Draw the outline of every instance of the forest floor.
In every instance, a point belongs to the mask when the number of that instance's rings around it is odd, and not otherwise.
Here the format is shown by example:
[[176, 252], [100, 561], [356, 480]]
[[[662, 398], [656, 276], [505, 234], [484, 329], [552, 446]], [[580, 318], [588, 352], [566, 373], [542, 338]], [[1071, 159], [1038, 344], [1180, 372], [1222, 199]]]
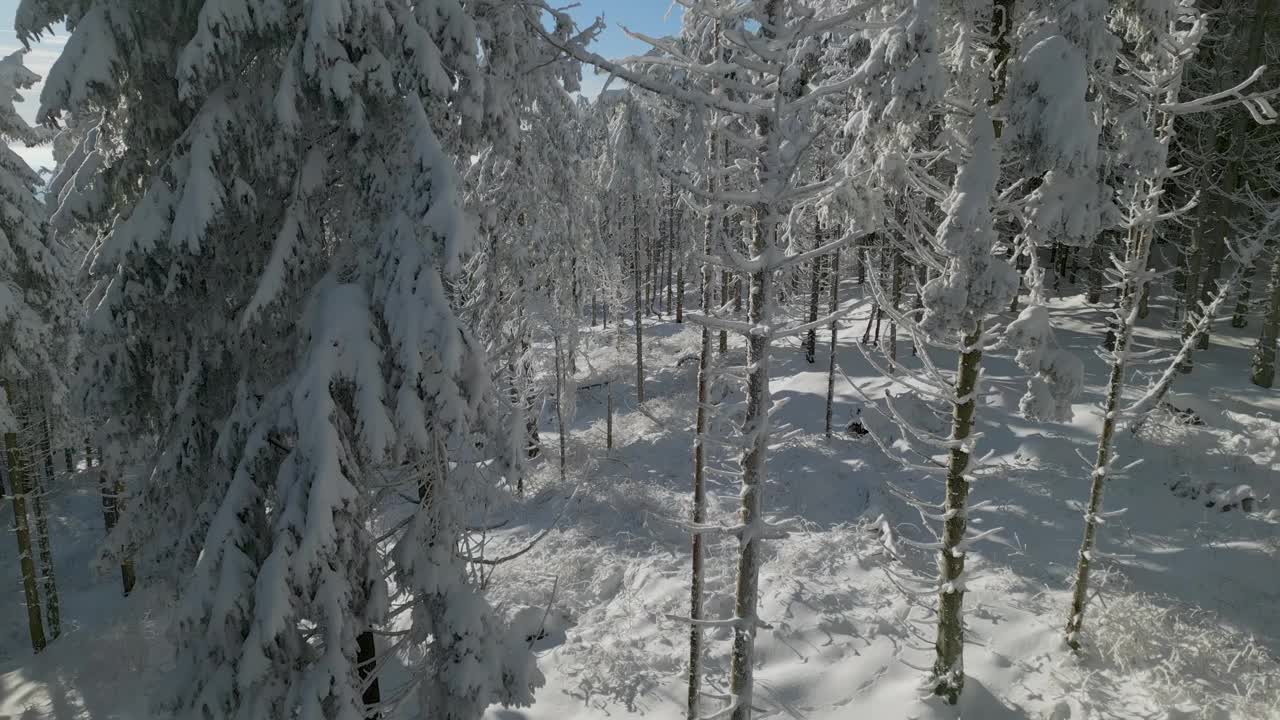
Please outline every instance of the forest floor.
[[[933, 559], [910, 544], [931, 542], [930, 523], [888, 486], [929, 502], [941, 501], [940, 480], [902, 469], [869, 440], [842, 431], [858, 409], [888, 443], [895, 432], [866, 401], [895, 388], [873, 370], [856, 346], [866, 321], [855, 317], [839, 342], [835, 438], [823, 438], [828, 334], [820, 332], [816, 364], [808, 364], [796, 338], [777, 347], [772, 362], [775, 437], [764, 502], [772, 520], [795, 527], [787, 538], [766, 543], [761, 579], [756, 696], [757, 716], [805, 719], [971, 718], [1272, 720], [1280, 714], [1280, 392], [1249, 385], [1247, 367], [1256, 329], [1232, 330], [1220, 322], [1211, 351], [1197, 353], [1195, 373], [1178, 378], [1170, 403], [1195, 412], [1203, 424], [1187, 424], [1171, 413], [1155, 412], [1142, 434], [1120, 433], [1121, 464], [1144, 460], [1107, 485], [1106, 510], [1129, 509], [1107, 521], [1101, 535], [1082, 655], [1073, 655], [1060, 640], [1087, 492], [1085, 459], [1093, 456], [1105, 368], [1094, 352], [1105, 315], [1076, 297], [1054, 303], [1058, 339], [1086, 363], [1086, 388], [1070, 424], [1030, 423], [1016, 413], [1025, 380], [1007, 352], [996, 352], [986, 361], [977, 426], [991, 472], [974, 483], [970, 502], [990, 501], [972, 520], [975, 530], [999, 527], [1002, 541], [977, 544], [970, 554], [965, 693], [958, 709], [938, 704], [920, 684], [932, 657]], [[492, 708], [488, 720], [553, 720], [684, 717], [689, 605], [689, 495], [698, 327], [646, 320], [647, 402], [636, 410], [631, 328], [584, 329], [576, 407], [572, 408], [566, 477], [559, 479], [554, 414], [548, 401], [542, 419], [543, 450], [525, 495], [498, 511], [508, 521], [487, 539], [491, 553], [515, 550], [542, 535], [532, 550], [496, 569], [489, 582], [496, 601], [505, 608], [545, 607], [537, 649], [546, 682], [532, 708]], [[102, 523], [96, 489], [78, 481], [81, 472], [53, 490], [55, 552], [63, 600], [64, 635], [36, 659], [30, 655], [11, 540], [0, 547], [0, 577], [12, 578], [0, 596], [0, 720], [143, 718], [157, 669], [168, 665], [163, 599], [144, 592], [120, 599], [117, 577], [89, 570]], [[731, 616], [737, 540], [721, 537], [708, 545], [706, 616]], [[709, 482], [711, 522], [731, 523], [737, 506], [734, 449], [716, 445]], [[729, 633], [708, 629], [706, 715], [718, 708], [727, 673]], [[737, 393], [721, 382], [712, 396], [722, 404], [712, 433], [730, 439]], [[1168, 348], [1174, 336], [1160, 329], [1163, 306], [1156, 302], [1139, 342]], [[917, 423], [946, 427], [934, 410], [904, 391], [901, 406]], [[614, 377], [615, 448], [605, 448], [606, 377]], [[1250, 513], [1227, 497], [1243, 484], [1259, 499]], [[733, 343], [718, 367], [741, 366], [741, 346]], [[898, 354], [912, 365], [910, 340], [902, 339]]]

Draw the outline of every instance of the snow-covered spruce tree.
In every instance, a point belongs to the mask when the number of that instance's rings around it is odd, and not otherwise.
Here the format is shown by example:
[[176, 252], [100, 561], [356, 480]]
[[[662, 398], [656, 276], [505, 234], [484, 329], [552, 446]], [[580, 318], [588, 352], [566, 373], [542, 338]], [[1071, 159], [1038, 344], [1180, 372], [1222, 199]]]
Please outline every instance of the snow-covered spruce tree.
[[[68, 316], [69, 283], [62, 255], [50, 244], [45, 207], [34, 195], [43, 181], [10, 146], [41, 141], [40, 135], [18, 115], [15, 106], [21, 95], [41, 78], [22, 65], [23, 51], [16, 51], [0, 60], [0, 197], [0, 428], [5, 438], [8, 483], [33, 647], [38, 653], [45, 646], [45, 629], [41, 617], [40, 589], [44, 591], [50, 638], [58, 637], [60, 624], [44, 491], [47, 487], [40, 480], [38, 445], [33, 428], [45, 426], [43, 412], [37, 413], [32, 398], [41, 397], [40, 408], [48, 407], [43, 395], [50, 393], [55, 402], [65, 396], [62, 377], [66, 369], [64, 350]], [[28, 507], [35, 518], [35, 544], [30, 529]]]
[[[471, 244], [473, 220], [463, 209], [456, 166], [480, 141], [513, 135], [529, 84], [558, 82], [565, 65], [544, 54], [522, 9], [503, 2], [385, 0], [167, 3], [132, 0], [73, 2], [25, 0], [18, 28], [25, 40], [62, 21], [75, 29], [43, 92], [41, 117], [52, 122], [63, 112], [99, 118], [93, 152], [96, 217], [110, 219], [92, 256], [93, 291], [86, 340], [85, 399], [118, 430], [108, 444], [128, 449], [151, 470], [143, 487], [129, 489], [127, 544], [178, 545], [181, 551], [150, 569], [183, 579], [176, 632], [179, 662], [164, 711], [180, 717], [360, 718], [376, 711], [378, 650], [371, 630], [393, 613], [408, 619], [397, 643], [422, 647], [425, 664], [386, 703], [416, 696], [421, 713], [440, 718], [475, 719], [490, 702], [526, 703], [539, 680], [523, 637], [513, 638], [467, 574], [468, 558], [458, 551], [468, 516], [514, 463], [484, 354], [455, 315], [446, 284]], [[409, 485], [418, 497], [385, 553], [370, 531], [375, 487], [389, 477]], [[394, 575], [398, 595], [388, 598], [386, 577]]]
[[[21, 99], [20, 93], [41, 79], [22, 64], [23, 51], [17, 51], [0, 60], [0, 175], [0, 244], [0, 379], [9, 387], [2, 395], [20, 394], [23, 387], [51, 388], [60, 396], [66, 362], [59, 352], [58, 331], [67, 320], [68, 276], [63, 255], [50, 245], [45, 207], [34, 194], [44, 182], [10, 146], [14, 143], [38, 142], [40, 136], [18, 115], [14, 103]], [[18, 431], [17, 397], [0, 400], [0, 423], [7, 433]]]
[[[938, 618], [930, 689], [954, 704], [963, 690], [963, 599], [967, 582], [966, 554], [976, 541], [997, 531], [968, 533], [969, 491], [979, 468], [972, 465], [981, 362], [985, 351], [1003, 342], [1018, 348], [1018, 360], [1031, 376], [1021, 408], [1033, 420], [1067, 420], [1082, 382], [1080, 360], [1055, 347], [1036, 258], [1046, 246], [1088, 246], [1103, 225], [1107, 203], [1100, 172], [1098, 111], [1089, 98], [1104, 84], [1116, 49], [1107, 30], [1104, 2], [1067, 3], [1048, 0], [1014, 8], [1008, 3], [915, 4], [913, 11], [898, 16], [897, 42], [872, 46], [861, 70], [858, 110], [850, 124], [854, 141], [849, 173], [869, 173], [870, 213], [892, 219], [886, 239], [913, 269], [906, 276], [917, 285], [919, 311], [903, 311], [896, 296], [898, 273], [882, 280], [870, 272], [868, 286], [880, 311], [911, 337], [921, 366], [913, 371], [894, 359], [892, 341], [884, 351], [882, 372], [900, 377], [915, 392], [950, 407], [951, 420], [945, 435], [918, 426], [887, 397], [883, 414], [899, 426], [918, 457], [946, 453], [934, 468], [903, 456], [904, 463], [943, 476], [946, 496], [927, 515], [942, 522], [943, 530], [927, 547], [939, 551]], [[1002, 336], [994, 320], [1013, 298], [1021, 280], [1007, 258], [1026, 256], [1032, 302]], [[948, 83], [945, 133], [918, 121], [941, 99], [937, 83]], [[930, 348], [954, 351], [959, 356], [955, 373], [941, 372]], [[908, 157], [938, 157], [933, 174]], [[944, 139], [943, 153], [929, 152], [927, 145], [935, 135]], [[885, 93], [898, 84], [912, 92]], [[931, 198], [939, 202], [938, 212], [929, 211]], [[944, 75], [939, 61], [949, 59]], [[882, 444], [890, 455], [902, 454]]]
[[[957, 368], [944, 397], [953, 405], [950, 432], [946, 440], [944, 527], [939, 555], [939, 599], [936, 656], [932, 672], [934, 692], [954, 704], [963, 688], [963, 613], [965, 548], [968, 541], [966, 507], [968, 501], [973, 432], [980, 367], [988, 339], [984, 332], [991, 316], [1006, 307], [1017, 288], [1018, 279], [1012, 267], [996, 253], [997, 237], [994, 204], [1000, 170], [996, 136], [988, 106], [995, 101], [990, 79], [999, 60], [980, 38], [995, 37], [998, 44], [1008, 30], [1003, 19], [993, 18], [993, 6], [963, 6], [953, 19], [955, 24], [952, 92], [963, 98], [967, 111], [949, 118], [954, 142], [951, 152], [960, 157], [934, 241], [941, 264], [936, 277], [920, 288], [924, 310], [918, 325], [924, 340], [957, 350]], [[882, 311], [893, 312], [892, 305], [883, 297], [878, 304]]]
[[[1199, 324], [1199, 310], [1216, 296], [1231, 237], [1256, 228], [1263, 218], [1250, 211], [1255, 205], [1245, 199], [1250, 191], [1267, 195], [1279, 190], [1274, 183], [1274, 128], [1253, 123], [1249, 107], [1231, 107], [1219, 112], [1179, 117], [1171, 157], [1191, 170], [1171, 182], [1172, 189], [1198, 198], [1193, 220], [1185, 241], [1181, 283], [1184, 338]], [[1195, 58], [1188, 63], [1181, 93], [1185, 100], [1214, 94], [1253, 76], [1272, 86], [1280, 75], [1262, 72], [1275, 53], [1274, 45], [1268, 53], [1267, 38], [1274, 3], [1270, 0], [1228, 0], [1207, 7], [1204, 34]], [[1211, 332], [1207, 329], [1196, 336], [1196, 348], [1208, 349]], [[1187, 352], [1180, 369], [1188, 374], [1193, 369], [1192, 354]]]
[[610, 123], [605, 158], [602, 164], [600, 183], [617, 201], [616, 205], [625, 218], [619, 222], [624, 229], [622, 247], [626, 247], [633, 289], [631, 311], [634, 337], [636, 402], [642, 404], [645, 399], [645, 381], [643, 339], [643, 320], [646, 284], [642, 279], [650, 259], [642, 238], [649, 236], [641, 230], [651, 224], [648, 213], [656, 184], [652, 172], [657, 133], [650, 116], [634, 93], [628, 91], [616, 105]]
[[[778, 276], [786, 267], [832, 252], [850, 238], [845, 236], [807, 252], [789, 252], [802, 229], [788, 221], [793, 206], [816, 201], [844, 179], [839, 175], [820, 182], [804, 182], [797, 172], [819, 129], [814, 125], [814, 104], [825, 96], [846, 90], [848, 78], [840, 72], [826, 73], [821, 66], [822, 38], [830, 34], [846, 35], [865, 28], [858, 21], [866, 9], [763, 0], [747, 3], [704, 1], [682, 3], [686, 13], [723, 21], [716, 26], [720, 45], [738, 49], [725, 63], [705, 63], [665, 41], [645, 38], [659, 53], [615, 63], [571, 44], [563, 44], [575, 57], [602, 67], [642, 89], [682, 103], [715, 110], [741, 121], [741, 128], [731, 128], [729, 122], [717, 126], [731, 145], [746, 149], [746, 159], [724, 168], [707, 168], [695, 178], [715, 173], [734, 189], [711, 192], [671, 167], [663, 170], [699, 203], [749, 215], [752, 240], [745, 254], [723, 244], [713, 261], [745, 277], [749, 291], [746, 322], [736, 322], [709, 315], [690, 316], [689, 320], [746, 336], [746, 408], [743, 424], [741, 511], [734, 531], [740, 539], [734, 617], [729, 620], [694, 620], [695, 624], [731, 624], [734, 631], [728, 706], [718, 714], [742, 720], [753, 715], [755, 643], [761, 544], [771, 532], [763, 518], [767, 452], [770, 441], [770, 352], [776, 338], [807, 332], [809, 326], [780, 324], [775, 312]], [[672, 66], [704, 79], [723, 81], [732, 74], [733, 96], [712, 92], [700, 81], [679, 84], [669, 80]]]
[[[1074, 650], [1079, 648], [1089, 594], [1090, 571], [1095, 557], [1098, 526], [1104, 522], [1103, 493], [1116, 459], [1113, 448], [1115, 431], [1126, 414], [1151, 411], [1150, 403], [1168, 388], [1174, 370], [1170, 366], [1149, 393], [1128, 409], [1120, 407], [1132, 360], [1131, 346], [1144, 292], [1152, 277], [1149, 262], [1158, 222], [1178, 213], [1162, 206], [1165, 184], [1177, 171], [1171, 166], [1169, 154], [1177, 116], [1244, 104], [1257, 117], [1275, 114], [1245, 93], [1251, 79], [1218, 93], [1178, 103], [1184, 73], [1204, 34], [1206, 17], [1192, 6], [1170, 0], [1117, 7], [1110, 22], [1122, 32], [1125, 48], [1113, 88], [1104, 96], [1113, 139], [1106, 146], [1111, 166], [1122, 169], [1114, 193], [1124, 207], [1123, 256], [1113, 257], [1114, 269], [1109, 275], [1118, 299], [1112, 322], [1113, 342], [1107, 353], [1109, 368], [1102, 414], [1103, 422], [1090, 475], [1090, 490], [1084, 516], [1084, 530], [1073, 580], [1072, 596], [1065, 628], [1065, 640]], [[1172, 363], [1181, 364], [1230, 288], [1220, 288], [1217, 298], [1201, 306], [1199, 323], [1192, 329]], [[1256, 252], [1256, 245], [1239, 259], [1248, 264]]]
[[[948, 155], [955, 164], [954, 176], [941, 204], [941, 219], [930, 233], [930, 223], [895, 222], [897, 233], [912, 253], [912, 264], [930, 267], [932, 278], [920, 288], [922, 313], [917, 317], [900, 313], [873, 272], [866, 275], [880, 311], [888, 314], [911, 335], [920, 355], [929, 394], [952, 407], [950, 427], [946, 436], [933, 436], [922, 429], [911, 427], [911, 436], [924, 439], [946, 453], [946, 461], [932, 470], [945, 481], [945, 499], [940, 508], [944, 528], [937, 542], [939, 603], [931, 689], [954, 704], [963, 688], [963, 607], [968, 498], [978, 378], [983, 354], [990, 341], [989, 317], [1006, 307], [1019, 284], [1013, 268], [997, 252], [995, 200], [1001, 164], [990, 106], [997, 101], [992, 83], [996, 52], [982, 38], [992, 38], [1007, 47], [1008, 23], [996, 21], [991, 4], [959, 3], [937, 8], [930, 3], [919, 3], [896, 18], [893, 33], [881, 44], [873, 44], [860, 67], [857, 111], [849, 123], [854, 133], [850, 173], [878, 157], [885, 158], [872, 171], [871, 189], [886, 203], [902, 197], [912, 183], [927, 193], [928, 181], [915, 179], [904, 159], [927, 130], [919, 121], [939, 101], [945, 84], [962, 109], [948, 114]], [[935, 368], [927, 349], [931, 345], [957, 352], [956, 372], [950, 376]], [[953, 64], [946, 69], [941, 64], [944, 46]], [[892, 364], [882, 369], [885, 374], [900, 374]], [[889, 416], [901, 418], [888, 399]], [[872, 155], [865, 150], [874, 147], [889, 151]], [[889, 208], [884, 217], [903, 217]], [[890, 91], [900, 85], [905, 92]]]
[[[467, 203], [479, 214], [481, 240], [466, 269], [464, 286], [457, 290], [462, 311], [500, 367], [496, 377], [506, 388], [518, 412], [513, 415], [512, 438], [525, 438], [518, 454], [533, 458], [541, 452], [537, 430], [539, 398], [550, 395], [553, 387], [567, 388], [578, 346], [577, 323], [580, 288], [579, 274], [587, 270], [587, 245], [594, 207], [579, 200], [587, 191], [587, 167], [576, 139], [583, 122], [579, 109], [562, 86], [545, 86], [523, 115], [523, 128], [519, 142], [489, 146], [479, 154], [466, 173]], [[544, 382], [534, 375], [533, 343], [550, 339], [534, 335], [534, 329], [550, 327], [561, 341], [566, 360], [562, 372]], [[574, 393], [558, 393], [561, 408], [571, 408]]]
[[[705, 323], [700, 326], [694, 431], [691, 523], [695, 529], [707, 524], [706, 478], [708, 463], [708, 441], [711, 428], [711, 390], [715, 371], [713, 364], [712, 327]], [[704, 629], [700, 622], [704, 618], [705, 534], [696, 529], [691, 535], [689, 660], [686, 705], [686, 718], [696, 720], [702, 717], [704, 649]], [[704, 197], [713, 197], [722, 189], [718, 170], [724, 166], [725, 141], [718, 128], [724, 114], [715, 109], [695, 106], [687, 108], [686, 116], [693, 131], [688, 133], [689, 138], [700, 135], [705, 138], [703, 146], [690, 148], [692, 155], [705, 170], [700, 177]], [[718, 203], [707, 204], [702, 231], [698, 283], [699, 311], [708, 318], [714, 314], [713, 299], [716, 286], [716, 269], [710, 259], [721, 252], [725, 211]], [[725, 19], [687, 13], [679, 40], [685, 53], [705, 63], [723, 62], [727, 54], [722, 44]], [[710, 74], [692, 76], [682, 73], [685, 83], [698, 83], [704, 91], [714, 96], [720, 96], [724, 75]], [[674, 166], [674, 158], [668, 158], [668, 166]]]

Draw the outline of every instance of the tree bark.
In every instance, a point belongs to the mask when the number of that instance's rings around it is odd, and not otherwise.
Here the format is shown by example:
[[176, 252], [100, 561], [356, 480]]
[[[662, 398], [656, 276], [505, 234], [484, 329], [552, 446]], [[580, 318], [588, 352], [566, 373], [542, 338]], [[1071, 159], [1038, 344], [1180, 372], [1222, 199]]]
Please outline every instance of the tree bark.
[[567, 434], [562, 407], [563, 403], [565, 380], [564, 369], [565, 365], [562, 359], [562, 345], [560, 335], [556, 333], [553, 340], [554, 344], [554, 370], [556, 377], [556, 398], [555, 407], [558, 431], [559, 461], [559, 475], [562, 482], [566, 479], [566, 462]]
[[[966, 509], [969, 483], [966, 473], [970, 460], [970, 453], [960, 445], [949, 450], [945, 486], [943, 547], [939, 554], [939, 565], [941, 584], [938, 613], [939, 619], [935, 646], [936, 657], [933, 669], [934, 692], [953, 705], [957, 702], [964, 686], [963, 645], [964, 630], [962, 613], [965, 590], [962, 576], [965, 565], [965, 552], [963, 546], [967, 525]], [[965, 336], [963, 342], [964, 351], [959, 358], [955, 393], [963, 401], [954, 406], [951, 439], [962, 442], [970, 436], [976, 404], [976, 384], [982, 357], [981, 342], [981, 324], [974, 331]]]
[[632, 223], [634, 295], [634, 311], [633, 315], [635, 336], [636, 368], [636, 388], [637, 402], [641, 404], [645, 401], [644, 386], [642, 314], [641, 263], [639, 228], [639, 203], [638, 192], [633, 191], [632, 198]]
[[[705, 447], [708, 424], [708, 410], [712, 341], [710, 328], [704, 324], [700, 330], [700, 347], [696, 395], [694, 451], [692, 524], [696, 527], [706, 523]], [[687, 704], [687, 720], [698, 720], [700, 713], [703, 645], [703, 632], [699, 622], [703, 616], [704, 560], [703, 534], [695, 530], [691, 537], [691, 579], [690, 616], [693, 621], [690, 628], [689, 668]], [[718, 243], [716, 234], [722, 228], [718, 208], [714, 208], [705, 221], [703, 251], [704, 256], [711, 257]], [[711, 314], [714, 271], [710, 264], [703, 262], [701, 269], [700, 301], [703, 314], [708, 318]], [[720, 164], [719, 139], [713, 131], [709, 144], [712, 168], [718, 169]], [[706, 190], [710, 197], [718, 191], [714, 173], [707, 173]], [[718, 37], [721, 28], [717, 22], [716, 31]]]
[[1251, 301], [1252, 288], [1259, 264], [1263, 261], [1259, 260], [1247, 269], [1243, 276], [1230, 323], [1232, 328], [1247, 328]]
[[[895, 311], [900, 308], [902, 287], [901, 286], [901, 266], [903, 262], [901, 251], [896, 249], [892, 252], [890, 269], [892, 287], [890, 300]], [[888, 354], [890, 361], [889, 367], [891, 371], [896, 366], [897, 358], [897, 325], [891, 316], [888, 329]]]
[[665, 309], [668, 314], [672, 313], [673, 301], [673, 259], [677, 245], [676, 216], [677, 218], [676, 203], [674, 191], [674, 182], [668, 182], [668, 227], [666, 241], [665, 296]]
[[[809, 312], [808, 323], [817, 322], [822, 278], [822, 256], [816, 256], [811, 263], [811, 284], [809, 302]], [[808, 330], [805, 342], [805, 355], [807, 363], [812, 364], [816, 362], [817, 329], [815, 327]], [[819, 226], [815, 233], [815, 247], [822, 244], [822, 234]]]
[[[830, 335], [829, 364], [827, 376], [827, 386], [824, 434], [829, 441], [833, 435], [832, 423], [833, 417], [834, 389], [838, 342], [838, 320], [832, 319], [830, 327]], [[828, 275], [830, 287], [830, 311], [833, 315], [838, 309], [840, 272], [840, 251], [837, 247], [831, 258], [831, 267]]]
[[1251, 367], [1251, 382], [1258, 386], [1268, 388], [1274, 387], [1277, 342], [1280, 337], [1280, 247], [1276, 247], [1273, 252], [1269, 293], [1269, 304], [1263, 321], [1258, 343], [1252, 358]]
[[56, 639], [61, 635], [60, 602], [57, 587], [45, 497], [54, 477], [52, 454], [49, 448], [49, 439], [47, 433], [47, 424], [42, 424], [46, 430], [42, 440], [45, 452], [45, 468], [47, 475], [48, 484], [42, 483], [37, 472], [32, 472], [34, 484], [33, 505], [39, 554], [41, 583], [44, 594], [45, 611], [50, 639]]
[[7, 474], [11, 488], [11, 503], [14, 515], [14, 529], [28, 619], [28, 627], [33, 651], [40, 654], [46, 645], [31, 539], [31, 534], [26, 505], [27, 490], [17, 434], [12, 432], [4, 434]]
[[612, 381], [607, 381], [607, 422], [606, 431], [607, 433], [606, 446], [608, 450], [612, 450], [614, 446], [614, 435], [613, 431], [614, 423], [614, 399], [613, 394]]
[[[720, 300], [719, 304], [722, 306], [727, 305], [730, 291], [730, 274], [728, 270], [721, 271], [721, 285]], [[718, 344], [718, 353], [724, 355], [727, 351], [727, 331], [723, 329], [719, 331]]]
[[[1251, 119], [1242, 107], [1231, 108], [1232, 118], [1226, 144], [1227, 162], [1221, 174], [1220, 184], [1222, 193], [1216, 200], [1215, 230], [1212, 248], [1201, 289], [1201, 303], [1208, 304], [1216, 293], [1223, 260], [1226, 253], [1226, 237], [1230, 229], [1229, 217], [1239, 210], [1233, 198], [1239, 187], [1248, 131]], [[1243, 56], [1234, 69], [1239, 73], [1248, 73], [1264, 63], [1268, 18], [1273, 0], [1254, 0], [1253, 16], [1248, 23], [1248, 39], [1241, 51]], [[1202, 351], [1209, 348], [1211, 336], [1211, 325], [1200, 334], [1197, 345]]]
[[[735, 619], [730, 674], [730, 692], [734, 700], [731, 720], [751, 720], [754, 694], [754, 650], [758, 619], [759, 552], [764, 521], [763, 496], [767, 470], [770, 398], [770, 372], [769, 361], [771, 338], [767, 333], [752, 333], [746, 338], [748, 375], [743, 433], [746, 443], [742, 459], [739, 553], [735, 595]], [[772, 268], [762, 261], [750, 275], [748, 322], [753, 327], [764, 328], [769, 326], [774, 295]], [[768, 203], [755, 205], [751, 256], [762, 258], [776, 247], [779, 220], [776, 208]], [[756, 134], [765, 144], [756, 159], [756, 176], [764, 185], [778, 168], [770, 168], [770, 161], [777, 157], [780, 141], [768, 115], [759, 115], [756, 120]], [[762, 33], [769, 38], [782, 18], [782, 0], [765, 0], [762, 18]]]

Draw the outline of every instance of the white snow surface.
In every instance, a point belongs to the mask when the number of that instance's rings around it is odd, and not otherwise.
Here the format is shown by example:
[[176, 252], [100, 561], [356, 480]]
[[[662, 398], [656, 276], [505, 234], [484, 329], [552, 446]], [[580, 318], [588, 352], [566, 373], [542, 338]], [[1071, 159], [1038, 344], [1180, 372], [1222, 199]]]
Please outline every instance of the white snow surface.
[[[929, 522], [891, 491], [887, 483], [930, 503], [941, 500], [941, 479], [901, 470], [865, 438], [822, 438], [825, 365], [808, 365], [794, 343], [775, 348], [773, 391], [779, 437], [771, 450], [765, 504], [772, 520], [796, 526], [788, 538], [768, 542], [762, 570], [757, 679], [757, 716], [813, 720], [937, 718], [1082, 720], [1088, 718], [1274, 720], [1280, 713], [1280, 392], [1249, 386], [1246, 369], [1254, 331], [1223, 329], [1190, 376], [1179, 377], [1168, 403], [1197, 413], [1203, 426], [1157, 411], [1140, 436], [1120, 432], [1118, 467], [1144, 460], [1108, 484], [1105, 510], [1129, 510], [1106, 518], [1095, 557], [1095, 588], [1079, 658], [1060, 641], [1089, 479], [1080, 456], [1092, 457], [1105, 368], [1092, 351], [1105, 317], [1077, 296], [1050, 303], [1060, 347], [1085, 360], [1084, 384], [1067, 424], [1028, 421], [1017, 410], [1027, 379], [1008, 349], [988, 357], [979, 408], [977, 453], [998, 466], [975, 482], [970, 502], [989, 504], [970, 518], [975, 532], [1002, 526], [1001, 542], [980, 542], [971, 549], [965, 606], [968, 635], [965, 693], [957, 709], [927, 697], [918, 668], [931, 663], [933, 593], [908, 594], [929, 588], [934, 559], [910, 544], [930, 542]], [[688, 643], [688, 531], [693, 391], [697, 327], [652, 319], [646, 329], [647, 412], [636, 412], [631, 384], [615, 383], [615, 450], [604, 450], [604, 387], [581, 388], [569, 448], [569, 478], [557, 479], [554, 415], [548, 406], [542, 425], [544, 451], [527, 494], [489, 512], [502, 522], [489, 536], [488, 553], [502, 556], [551, 528], [533, 550], [496, 569], [490, 582], [493, 603], [527, 627], [546, 681], [531, 708], [490, 708], [486, 720], [596, 720], [600, 718], [683, 719]], [[0, 549], [0, 690], [0, 720], [98, 720], [154, 717], [149, 702], [173, 658], [164, 634], [172, 611], [165, 593], [144, 590], [122, 599], [115, 570], [95, 574], [90, 565], [103, 529], [94, 473], [80, 470], [61, 476], [50, 492], [54, 548], [62, 596], [63, 635], [38, 657], [30, 653], [12, 537]], [[730, 616], [736, 540], [712, 540], [707, 563], [707, 617]], [[838, 356], [843, 373], [874, 400], [891, 388], [853, 348], [863, 321], [848, 321]], [[631, 354], [610, 348], [611, 334], [583, 331], [589, 362], [578, 363], [581, 377], [596, 377]], [[711, 522], [732, 523], [737, 501], [736, 478], [713, 471], [709, 480]], [[708, 630], [708, 692], [723, 692], [728, 666], [729, 630]], [[863, 401], [840, 375], [835, 423], [842, 429]], [[1136, 342], [1170, 348], [1175, 338], [1161, 330], [1159, 303]], [[921, 425], [934, 425], [929, 404], [906, 395], [897, 405]], [[1241, 495], [1241, 485], [1258, 501], [1251, 513], [1209, 502]], [[1194, 500], [1170, 491], [1177, 480], [1206, 486]], [[866, 422], [892, 443], [891, 427], [869, 411]], [[712, 452], [712, 468], [732, 468], [731, 450]], [[899, 339], [900, 356], [910, 365], [910, 339]], [[712, 713], [720, 701], [708, 696], [703, 713]], [[741, 347], [734, 346], [728, 362], [741, 362]]]

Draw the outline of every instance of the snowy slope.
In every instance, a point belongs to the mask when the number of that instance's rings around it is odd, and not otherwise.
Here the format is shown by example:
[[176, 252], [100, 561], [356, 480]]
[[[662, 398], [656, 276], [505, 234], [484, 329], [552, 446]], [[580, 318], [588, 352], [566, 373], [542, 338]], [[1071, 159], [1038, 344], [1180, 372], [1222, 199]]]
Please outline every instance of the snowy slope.
[[[940, 483], [898, 469], [870, 441], [841, 434], [829, 443], [822, 438], [826, 342], [820, 334], [819, 365], [809, 366], [794, 344], [776, 349], [773, 389], [784, 438], [771, 450], [766, 505], [774, 520], [797, 526], [788, 538], [769, 543], [762, 575], [758, 686], [758, 707], [783, 718], [1050, 718], [1208, 718], [1262, 720], [1280, 717], [1280, 469], [1280, 393], [1249, 386], [1245, 370], [1253, 331], [1216, 339], [1192, 375], [1179, 378], [1171, 404], [1194, 408], [1205, 425], [1185, 425], [1158, 413], [1139, 437], [1123, 432], [1119, 447], [1125, 458], [1145, 460], [1108, 487], [1107, 509], [1130, 508], [1103, 527], [1100, 595], [1091, 604], [1084, 657], [1075, 659], [1058, 640], [1067, 602], [1067, 581], [1083, 525], [1077, 509], [1088, 488], [1080, 454], [1091, 456], [1103, 366], [1091, 351], [1103, 317], [1074, 298], [1055, 304], [1060, 340], [1086, 360], [1088, 386], [1069, 425], [1029, 423], [1015, 415], [1024, 380], [1011, 358], [999, 353], [987, 363], [979, 427], [999, 471], [975, 484], [972, 499], [992, 501], [976, 528], [1002, 527], [1003, 543], [977, 546], [966, 609], [970, 632], [965, 696], [958, 711], [924, 698], [919, 669], [931, 662], [931, 594], [912, 594], [927, 587], [933, 559], [907, 542], [930, 540], [918, 512], [890, 491], [888, 483], [929, 502], [940, 498]], [[533, 550], [496, 569], [490, 584], [499, 604], [546, 609], [530, 622], [546, 683], [532, 708], [492, 708], [490, 720], [562, 720], [633, 717], [665, 720], [683, 717], [688, 628], [677, 618], [688, 613], [688, 491], [697, 328], [656, 321], [647, 329], [649, 381], [645, 414], [636, 411], [631, 383], [615, 382], [617, 447], [604, 450], [605, 387], [581, 389], [569, 445], [569, 476], [563, 485], [556, 475], [554, 414], [543, 417], [544, 454], [528, 494], [500, 512], [506, 523], [489, 538], [491, 554], [515, 549], [548, 530]], [[100, 507], [88, 476], [64, 479], [52, 498], [66, 631], [40, 658], [29, 655], [11, 540], [0, 549], [0, 572], [12, 579], [0, 602], [0, 720], [140, 718], [166, 654], [163, 602], [156, 596], [119, 597], [117, 576], [90, 572], [94, 542], [102, 535]], [[736, 546], [732, 539], [713, 542], [708, 560], [708, 617], [729, 616]], [[879, 398], [886, 387], [852, 344], [863, 324], [853, 321], [839, 350], [840, 367], [864, 393]], [[630, 351], [609, 349], [612, 338], [597, 332], [581, 377], [599, 380], [616, 364], [623, 379]], [[731, 522], [738, 492], [733, 476], [711, 473], [711, 520]], [[708, 630], [710, 691], [723, 690], [727, 668], [728, 630]], [[1261, 500], [1252, 512], [1223, 511], [1215, 493], [1244, 484]], [[843, 425], [863, 402], [847, 380], [839, 378], [837, 422]], [[1203, 490], [1194, 499], [1169, 489], [1181, 479]], [[713, 468], [732, 468], [732, 450], [713, 451]], [[892, 430], [868, 407], [865, 416], [891, 440]], [[1170, 334], [1148, 329], [1143, 342], [1170, 342]], [[929, 408], [908, 400], [903, 404], [927, 423]]]

